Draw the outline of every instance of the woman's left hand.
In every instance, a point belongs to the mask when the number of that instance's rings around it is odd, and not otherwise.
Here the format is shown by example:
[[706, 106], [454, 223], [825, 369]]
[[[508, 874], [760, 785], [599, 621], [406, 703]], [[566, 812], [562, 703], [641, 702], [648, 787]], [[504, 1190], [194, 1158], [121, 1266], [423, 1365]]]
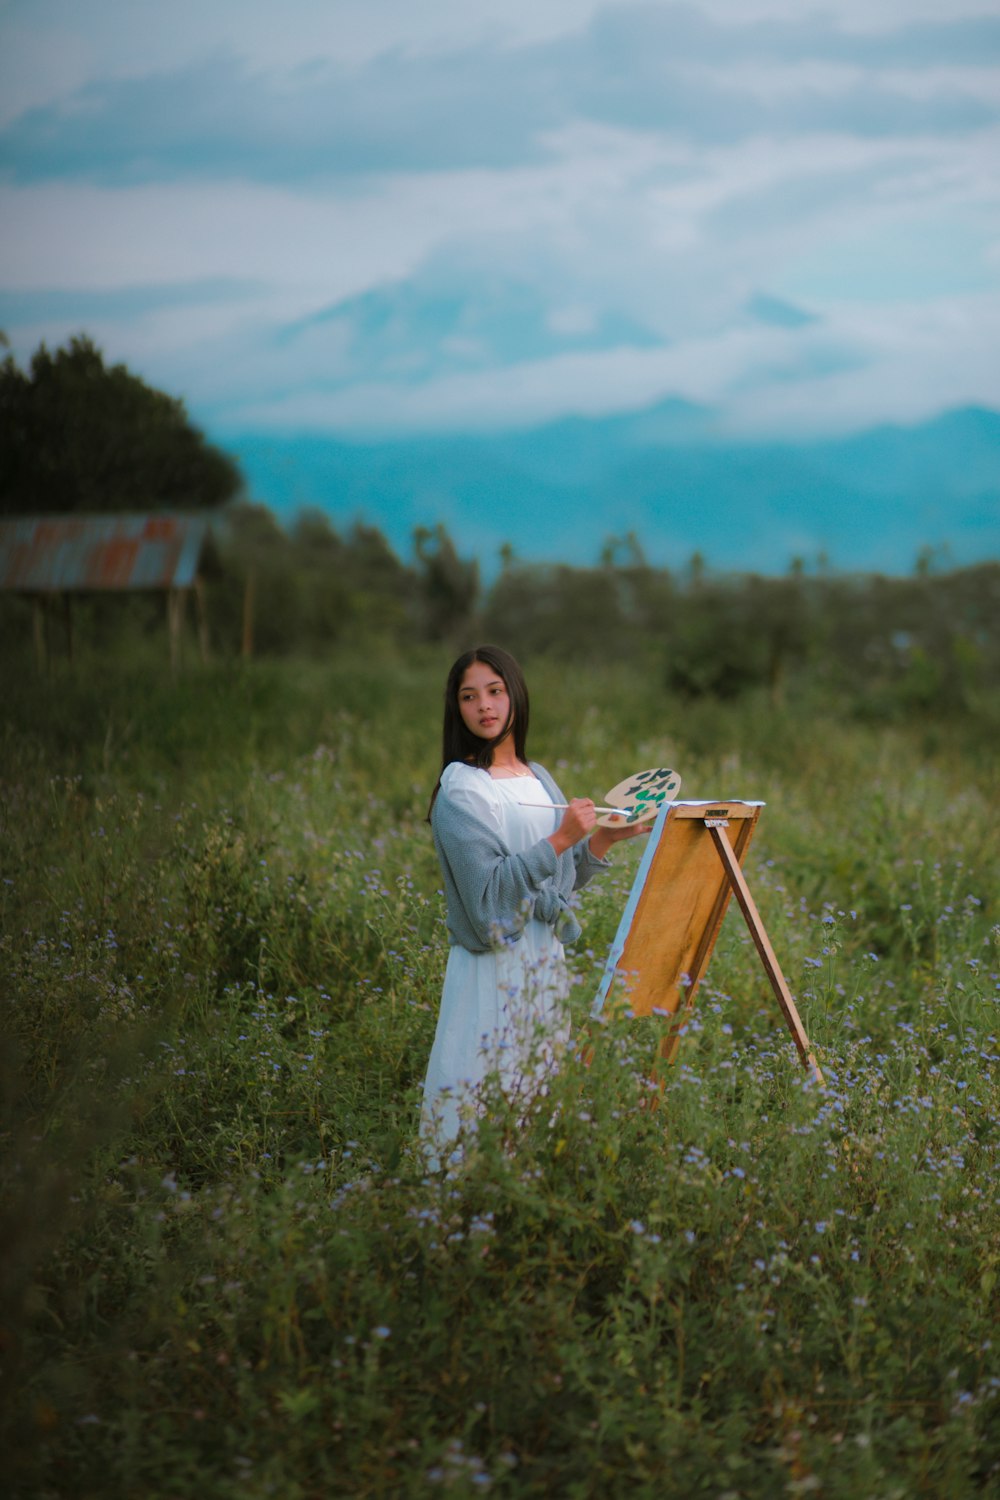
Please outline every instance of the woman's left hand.
[[649, 833], [655, 820], [651, 818], [641, 822], [629, 822], [625, 821], [627, 815], [623, 813], [621, 826], [603, 824], [599, 825], [591, 836], [589, 842], [590, 851], [595, 858], [603, 858], [608, 849], [617, 842]]

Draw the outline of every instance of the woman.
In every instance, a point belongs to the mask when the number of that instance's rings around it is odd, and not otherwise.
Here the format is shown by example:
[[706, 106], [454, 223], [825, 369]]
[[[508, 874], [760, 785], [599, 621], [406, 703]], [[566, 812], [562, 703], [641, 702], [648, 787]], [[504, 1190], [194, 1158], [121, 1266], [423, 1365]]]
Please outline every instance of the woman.
[[604, 856], [614, 842], [648, 830], [649, 824], [597, 828], [594, 802], [584, 797], [566, 801], [546, 769], [526, 758], [529, 696], [519, 663], [500, 647], [482, 646], [461, 655], [451, 668], [445, 691], [442, 771], [432, 798], [430, 820], [444, 881], [450, 949], [436, 1033], [424, 1087], [421, 1133], [443, 1151], [458, 1137], [463, 1117], [474, 1115], [476, 1088], [489, 1073], [496, 1073], [507, 1096], [524, 1099], [540, 1086], [567, 1036], [563, 1005], [569, 988], [562, 946], [581, 935], [569, 898], [605, 866]]

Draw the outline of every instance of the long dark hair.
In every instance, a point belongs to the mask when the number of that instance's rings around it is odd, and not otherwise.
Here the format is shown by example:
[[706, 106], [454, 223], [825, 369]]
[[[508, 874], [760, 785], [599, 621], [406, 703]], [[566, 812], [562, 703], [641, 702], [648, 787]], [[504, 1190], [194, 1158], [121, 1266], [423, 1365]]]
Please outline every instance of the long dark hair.
[[[509, 733], [513, 735], [515, 754], [522, 761], [526, 761], [526, 743], [529, 720], [529, 696], [523, 672], [517, 660], [503, 648], [491, 645], [483, 645], [466, 651], [452, 665], [446, 681], [442, 746], [442, 767], [431, 798], [428, 820], [440, 787], [441, 776], [448, 765], [456, 761], [488, 769], [492, 763], [495, 748]], [[492, 740], [484, 740], [470, 731], [462, 718], [458, 696], [463, 677], [470, 666], [478, 662], [487, 665], [501, 677], [507, 689], [509, 700], [508, 717], [500, 733]]]

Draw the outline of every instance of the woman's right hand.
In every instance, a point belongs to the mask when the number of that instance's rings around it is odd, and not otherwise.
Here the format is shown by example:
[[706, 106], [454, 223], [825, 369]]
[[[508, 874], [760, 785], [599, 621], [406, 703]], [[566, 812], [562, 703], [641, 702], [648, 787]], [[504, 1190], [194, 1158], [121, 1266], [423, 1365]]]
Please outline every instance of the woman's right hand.
[[597, 815], [594, 802], [590, 799], [576, 798], [569, 803], [565, 811], [559, 827], [548, 839], [559, 856], [589, 835], [595, 827]]

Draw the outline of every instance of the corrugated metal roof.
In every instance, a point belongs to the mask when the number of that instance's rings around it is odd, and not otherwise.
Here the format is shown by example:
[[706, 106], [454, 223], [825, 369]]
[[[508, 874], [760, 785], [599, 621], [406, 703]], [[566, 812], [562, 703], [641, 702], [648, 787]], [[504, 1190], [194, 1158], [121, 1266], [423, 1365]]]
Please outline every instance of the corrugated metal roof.
[[96, 516], [57, 515], [0, 520], [0, 589], [27, 592], [158, 590], [192, 587], [209, 522], [204, 518], [170, 513], [112, 513]]

